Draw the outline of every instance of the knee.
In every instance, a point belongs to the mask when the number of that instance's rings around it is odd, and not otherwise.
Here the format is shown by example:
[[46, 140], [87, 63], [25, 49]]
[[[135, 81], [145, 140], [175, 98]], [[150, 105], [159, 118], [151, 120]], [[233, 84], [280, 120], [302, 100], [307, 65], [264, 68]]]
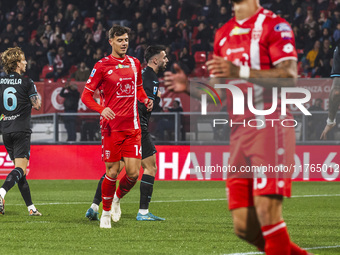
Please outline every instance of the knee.
[[107, 167], [106, 170], [106, 175], [110, 177], [111, 178], [117, 178], [118, 174], [118, 172], [116, 168], [114, 167]]
[[140, 170], [136, 171], [131, 172], [131, 171], [128, 173], [126, 173], [129, 178], [132, 179], [137, 180], [139, 175], [139, 171]]

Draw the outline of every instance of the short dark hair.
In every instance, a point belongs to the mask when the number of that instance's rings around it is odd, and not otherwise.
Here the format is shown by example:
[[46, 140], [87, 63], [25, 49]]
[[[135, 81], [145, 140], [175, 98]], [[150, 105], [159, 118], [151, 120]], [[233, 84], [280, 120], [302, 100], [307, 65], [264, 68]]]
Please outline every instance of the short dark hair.
[[115, 37], [116, 36], [120, 36], [126, 33], [129, 34], [131, 30], [130, 28], [122, 26], [116, 24], [114, 25], [113, 25], [111, 29], [109, 31], [109, 37], [110, 39]]
[[148, 46], [145, 51], [145, 57], [147, 64], [151, 58], [156, 55], [166, 50], [166, 47], [162, 45], [150, 45], [152, 46]]

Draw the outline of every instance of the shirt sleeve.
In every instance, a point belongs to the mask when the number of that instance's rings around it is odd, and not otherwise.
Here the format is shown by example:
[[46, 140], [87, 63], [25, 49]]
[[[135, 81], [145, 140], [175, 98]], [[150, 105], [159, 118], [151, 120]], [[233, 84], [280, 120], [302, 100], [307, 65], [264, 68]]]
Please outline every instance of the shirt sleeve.
[[89, 108], [100, 113], [106, 108], [100, 105], [93, 99], [93, 95], [96, 89], [101, 85], [102, 79], [102, 74], [100, 64], [98, 61], [91, 72], [90, 76], [86, 84], [83, 92], [81, 98], [82, 102]]
[[284, 19], [280, 18], [276, 18], [273, 22], [269, 29], [270, 29], [268, 39], [269, 37], [269, 54], [271, 59], [274, 66], [281, 62], [285, 60], [297, 60], [297, 53], [295, 47], [295, 41], [293, 32], [290, 26]]
[[99, 62], [97, 62], [92, 70], [90, 75], [85, 86], [85, 89], [87, 89], [93, 92], [101, 85], [102, 79], [102, 72], [101, 63]]
[[37, 91], [36, 87], [32, 79], [28, 79], [28, 96], [31, 97], [38, 94]]

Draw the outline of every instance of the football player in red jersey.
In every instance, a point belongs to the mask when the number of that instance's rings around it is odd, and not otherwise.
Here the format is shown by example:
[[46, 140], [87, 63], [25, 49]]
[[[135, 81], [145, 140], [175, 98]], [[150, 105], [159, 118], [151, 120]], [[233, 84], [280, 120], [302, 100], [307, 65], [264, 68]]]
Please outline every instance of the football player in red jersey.
[[[94, 67], [87, 82], [82, 95], [82, 100], [87, 107], [100, 113], [101, 115], [100, 121], [102, 136], [102, 158], [106, 166], [106, 175], [103, 181], [102, 188], [103, 212], [100, 221], [100, 228], [111, 228], [111, 204], [113, 205], [112, 212], [112, 220], [119, 221], [121, 213], [119, 201], [136, 183], [141, 165], [141, 133], [137, 105], [137, 100], [145, 104], [148, 110], [152, 111], [153, 101], [149, 100], [143, 88], [142, 83], [141, 67], [140, 63], [136, 58], [126, 55], [129, 42], [129, 36], [130, 28], [114, 25], [109, 32], [109, 42], [112, 47], [112, 53], [97, 62]], [[120, 166], [120, 160], [123, 158], [125, 164], [126, 174], [122, 177], [116, 192], [116, 181]], [[101, 104], [99, 104], [93, 99], [93, 95], [96, 89], [100, 90]]]
[[[254, 108], [258, 110], [266, 110], [272, 107], [272, 87], [294, 86], [297, 75], [297, 57], [293, 32], [291, 28], [287, 22], [270, 11], [261, 7], [258, 0], [233, 0], [235, 16], [216, 32], [214, 46], [214, 57], [206, 65], [212, 77], [219, 78], [229, 78], [256, 79], [256, 84], [245, 82], [232, 83], [246, 96], [249, 88], [253, 95]], [[239, 172], [233, 175], [228, 175], [227, 184], [227, 195], [232, 216], [236, 235], [245, 240], [259, 249], [269, 255], [309, 254], [290, 240], [285, 222], [282, 217], [282, 204], [284, 196], [291, 197], [291, 181], [290, 174], [286, 176], [278, 174], [277, 176], [264, 172], [243, 176]], [[291, 114], [281, 115], [280, 106], [271, 115], [255, 115], [246, 107], [243, 115], [233, 114], [233, 100], [231, 91], [218, 92], [223, 99], [226, 95], [230, 120], [236, 123], [241, 123], [253, 119], [263, 123], [261, 128], [239, 125], [232, 126], [230, 140], [230, 165], [240, 169], [245, 166], [274, 166], [290, 167], [294, 165], [295, 141], [295, 135], [294, 128], [284, 127], [278, 123], [269, 125], [266, 119], [292, 120]], [[176, 92], [185, 91], [200, 99], [202, 91], [190, 91], [188, 79], [177, 64], [175, 74], [170, 72], [165, 73], [165, 86]], [[277, 78], [287, 78], [280, 83]]]

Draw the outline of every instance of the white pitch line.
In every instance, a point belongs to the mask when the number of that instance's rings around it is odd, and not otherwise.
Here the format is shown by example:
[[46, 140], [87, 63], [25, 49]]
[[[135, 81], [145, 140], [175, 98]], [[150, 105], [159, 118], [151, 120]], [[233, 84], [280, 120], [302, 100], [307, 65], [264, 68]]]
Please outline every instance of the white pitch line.
[[[226, 198], [218, 198], [214, 199], [203, 199], [183, 200], [160, 200], [152, 201], [152, 203], [163, 203], [192, 202], [203, 202], [222, 201], [226, 201]], [[87, 204], [91, 204], [91, 202], [52, 202], [50, 203], [37, 203], [34, 205], [68, 205]], [[320, 195], [300, 195], [290, 197], [292, 198], [300, 198], [319, 197], [339, 197], [340, 195], [340, 194], [322, 194]], [[125, 202], [125, 200], [123, 203], [131, 204], [132, 203], [139, 203], [139, 201], [129, 201]], [[21, 206], [24, 204], [14, 204], [6, 203], [6, 205], [17, 206]]]
[[[324, 246], [316, 247], [304, 248], [302, 249], [309, 250], [326, 249], [329, 249], [340, 248], [340, 245], [335, 245], [337, 246]], [[246, 252], [244, 253], [239, 253], [225, 254], [222, 255], [244, 255], [261, 254], [265, 254], [262, 252]]]

